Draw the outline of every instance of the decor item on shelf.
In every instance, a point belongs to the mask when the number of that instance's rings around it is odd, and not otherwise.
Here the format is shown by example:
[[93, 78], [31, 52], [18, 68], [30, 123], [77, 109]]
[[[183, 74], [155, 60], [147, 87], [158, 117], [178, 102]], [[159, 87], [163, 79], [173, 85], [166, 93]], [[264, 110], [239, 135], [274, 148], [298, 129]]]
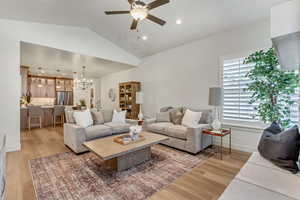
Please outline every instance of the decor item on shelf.
[[135, 141], [135, 140], [139, 139], [139, 136], [142, 130], [142, 126], [137, 126], [137, 125], [135, 126], [131, 126], [130, 128], [130, 132], [129, 134], [132, 140]]
[[244, 60], [244, 64], [254, 64], [254, 68], [249, 71], [245, 76], [251, 80], [246, 89], [247, 90], [253, 93], [251, 97], [250, 104], [256, 103], [259, 105], [256, 106], [257, 114], [265, 123], [270, 123], [275, 122], [279, 124], [284, 128], [290, 127], [291, 123], [291, 108], [295, 101], [291, 99], [292, 94], [296, 94], [296, 88], [299, 87], [299, 80], [298, 73], [291, 71], [285, 71], [280, 68], [278, 59], [274, 48], [271, 48], [265, 51], [263, 49], [252, 54]]
[[96, 102], [96, 108], [97, 110], [101, 110], [102, 108], [101, 104], [101, 100], [99, 98]]
[[80, 99], [82, 100], [79, 100], [80, 106], [82, 110], [86, 109], [86, 103], [84, 99]]
[[215, 106], [214, 119], [213, 123], [211, 124], [214, 130], [220, 130], [222, 123], [221, 125], [220, 118], [220, 108], [223, 104], [223, 88], [217, 87], [211, 87], [213, 88], [209, 88], [209, 105], [214, 106]]
[[109, 99], [113, 102], [115, 102], [116, 98], [116, 94], [114, 89], [112, 88], [110, 89], [109, 90], [108, 95]]
[[25, 95], [26, 99], [27, 103], [28, 101], [28, 105], [31, 101], [31, 97], [32, 95], [29, 88], [26, 93], [26, 97]]
[[92, 79], [88, 79], [86, 76], [85, 71], [86, 73], [86, 68], [84, 65], [82, 68], [82, 72], [80, 76], [80, 78], [74, 80], [75, 87], [79, 89], [84, 90], [91, 88], [93, 85], [93, 81]]
[[139, 121], [142, 121], [143, 120], [143, 116], [141, 106], [144, 102], [144, 96], [143, 92], [137, 92], [136, 95], [136, 104], [139, 104], [140, 108], [139, 107], [139, 112], [138, 117]]
[[40, 88], [43, 87], [42, 81], [39, 77], [38, 82], [37, 88], [38, 87]]
[[20, 99], [20, 103], [22, 107], [26, 107], [28, 105], [27, 98], [26, 96], [22, 96]]
[[142, 21], [143, 19], [147, 19], [162, 26], [167, 22], [150, 14], [149, 15], [149, 11], [153, 9], [166, 4], [170, 2], [169, 0], [157, 0], [152, 2], [148, 4], [146, 4], [143, 2], [139, 0], [128, 0], [129, 4], [130, 4], [131, 10], [129, 11], [105, 11], [106, 16], [107, 15], [124, 14], [130, 14], [133, 18], [134, 19], [133, 21], [130, 29], [133, 30], [137, 29], [138, 22]]
[[137, 91], [138, 93], [141, 89], [141, 84], [140, 82], [130, 81], [132, 82], [119, 83], [119, 106], [121, 110], [125, 110], [127, 111], [126, 116], [127, 119], [132, 119], [136, 120], [138, 119], [138, 115], [140, 111], [140, 106], [141, 105], [137, 104]]

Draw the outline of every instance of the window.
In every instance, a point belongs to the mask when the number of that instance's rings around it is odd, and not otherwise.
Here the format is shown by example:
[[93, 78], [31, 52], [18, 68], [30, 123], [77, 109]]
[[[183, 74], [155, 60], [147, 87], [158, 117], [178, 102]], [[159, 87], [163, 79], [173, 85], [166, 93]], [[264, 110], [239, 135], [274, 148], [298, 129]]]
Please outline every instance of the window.
[[[239, 58], [237, 59], [228, 59], [223, 61], [223, 68], [221, 71], [221, 77], [224, 90], [224, 102], [222, 116], [223, 116], [223, 120], [228, 122], [233, 121], [237, 121], [247, 123], [254, 123], [256, 124], [260, 122], [256, 116], [256, 112], [255, 107], [258, 104], [249, 104], [252, 93], [244, 90], [247, 88], [247, 84], [251, 82], [251, 80], [245, 76], [255, 65], [243, 64], [244, 58]], [[292, 111], [291, 116], [293, 122], [298, 124], [298, 109], [299, 91], [297, 94], [293, 95], [292, 99], [296, 101], [291, 110]]]

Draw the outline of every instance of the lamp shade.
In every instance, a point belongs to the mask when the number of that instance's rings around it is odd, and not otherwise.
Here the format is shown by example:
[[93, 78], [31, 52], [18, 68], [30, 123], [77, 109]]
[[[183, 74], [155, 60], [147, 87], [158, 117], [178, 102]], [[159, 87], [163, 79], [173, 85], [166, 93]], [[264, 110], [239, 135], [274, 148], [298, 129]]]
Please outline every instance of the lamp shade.
[[143, 99], [144, 101], [144, 94], [141, 92], [137, 92], [136, 95], [136, 104], [143, 104], [144, 103]]
[[212, 87], [214, 88], [209, 88], [209, 105], [214, 106], [222, 106], [223, 102], [223, 89], [219, 87]]

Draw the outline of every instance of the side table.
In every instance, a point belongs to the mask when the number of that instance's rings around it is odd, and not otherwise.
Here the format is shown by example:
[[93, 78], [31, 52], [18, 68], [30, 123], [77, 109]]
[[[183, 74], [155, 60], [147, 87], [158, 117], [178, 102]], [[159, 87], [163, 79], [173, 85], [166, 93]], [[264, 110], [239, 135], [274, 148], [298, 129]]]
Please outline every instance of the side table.
[[211, 135], [214, 137], [220, 137], [221, 139], [221, 151], [220, 149], [221, 161], [223, 158], [223, 137], [227, 136], [228, 134], [229, 138], [229, 152], [231, 155], [231, 129], [222, 129], [219, 131], [218, 131], [211, 129], [205, 129], [201, 132], [204, 134]]

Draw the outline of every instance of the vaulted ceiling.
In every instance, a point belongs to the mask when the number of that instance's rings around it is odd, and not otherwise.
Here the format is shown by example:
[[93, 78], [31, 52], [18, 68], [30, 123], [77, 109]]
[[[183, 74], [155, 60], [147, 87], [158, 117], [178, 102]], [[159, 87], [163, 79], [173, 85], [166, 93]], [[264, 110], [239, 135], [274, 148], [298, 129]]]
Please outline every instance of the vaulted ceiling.
[[[129, 5], [127, 0], [21, 0], [0, 0], [0, 18], [64, 25], [87, 27], [102, 36], [108, 39], [117, 45], [138, 57], [145, 57], [159, 52], [209, 35], [236, 27], [241, 25], [254, 23], [259, 20], [267, 19], [270, 14], [270, 8], [277, 4], [288, 0], [173, 0], [168, 4], [151, 11], [151, 14], [155, 15], [167, 21], [166, 25], [162, 27], [155, 24], [147, 20], [142, 21], [138, 27], [139, 32], [128, 30], [133, 19], [128, 15], [123, 15], [105, 16], [104, 10], [129, 10]], [[146, 35], [149, 39], [145, 41], [137, 38], [142, 35]], [[180, 18], [183, 22], [181, 25], [177, 25], [175, 21]], [[149, 3], [153, 0], [145, 0], [144, 3]]]
[[[29, 43], [21, 42], [21, 66], [29, 66], [30, 74], [40, 75], [69, 77], [73, 77], [74, 73], [80, 74], [82, 71], [82, 66], [86, 66], [86, 73], [87, 77], [94, 78], [99, 78], [106, 75], [117, 72], [133, 68], [133, 66], [103, 59], [80, 54], [58, 49], [48, 47]], [[44, 74], [40, 74], [39, 68], [42, 68]], [[59, 72], [56, 71], [59, 70]]]

